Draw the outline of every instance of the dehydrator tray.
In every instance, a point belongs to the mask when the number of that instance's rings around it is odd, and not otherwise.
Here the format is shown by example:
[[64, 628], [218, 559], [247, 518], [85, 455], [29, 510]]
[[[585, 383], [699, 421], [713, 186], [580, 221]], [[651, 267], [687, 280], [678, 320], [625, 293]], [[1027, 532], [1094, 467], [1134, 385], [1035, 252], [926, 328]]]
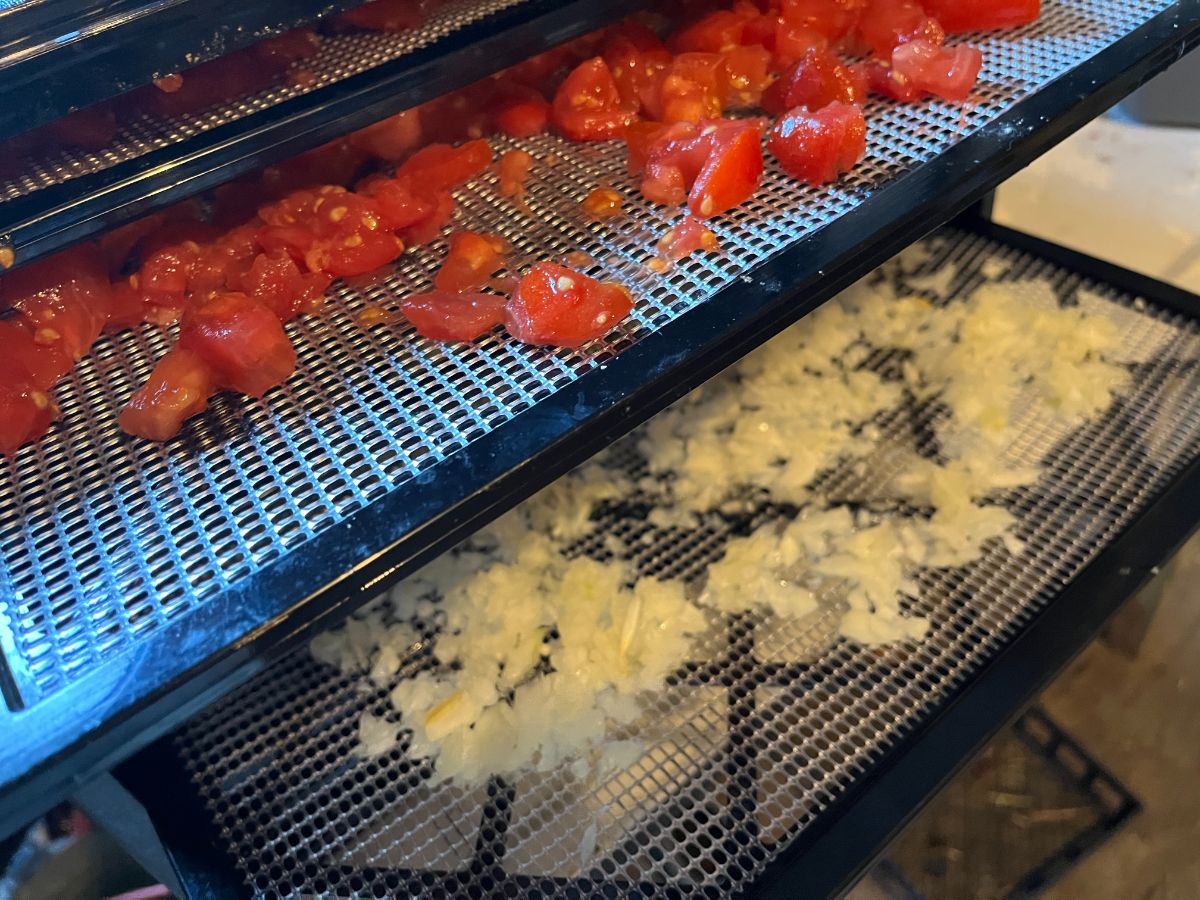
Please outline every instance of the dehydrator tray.
[[[936, 103], [871, 106], [869, 157], [853, 176], [822, 190], [798, 187], [772, 168], [757, 199], [715, 224], [724, 251], [690, 260], [663, 277], [643, 265], [672, 216], [637, 199], [614, 145], [569, 145], [545, 136], [525, 143], [537, 158], [526, 217], [498, 198], [490, 176], [460, 191], [460, 224], [508, 236], [521, 260], [583, 250], [597, 261], [593, 272], [625, 281], [639, 300], [633, 316], [608, 338], [571, 353], [524, 347], [495, 335], [466, 348], [432, 345], [397, 325], [364, 326], [356, 313], [425, 284], [443, 249], [437, 244], [404, 257], [393, 275], [371, 286], [339, 289], [327, 315], [290, 325], [302, 361], [296, 376], [261, 402], [222, 397], [178, 438], [163, 446], [128, 439], [115, 426], [115, 412], [168, 343], [151, 327], [100, 343], [57, 393], [64, 421], [0, 470], [0, 683], [7, 704], [0, 711], [0, 831], [13, 827], [257, 672], [279, 653], [350, 610], [707, 378], [950, 216], [1190, 47], [1200, 35], [1200, 2], [1063, 0], [1049, 4], [1040, 23], [983, 40], [987, 61], [978, 97], [969, 107]], [[602, 180], [629, 192], [628, 215], [602, 226], [582, 219], [577, 202]]]
[[[988, 281], [1048, 280], [1060, 302], [1080, 304], [1117, 324], [1132, 379], [1112, 408], [1074, 430], [1036, 412], [1014, 415], [1016, 433], [1002, 453], [1011, 466], [1042, 465], [1038, 482], [1008, 493], [1003, 503], [1019, 520], [1020, 553], [996, 546], [966, 567], [924, 571], [911, 610], [932, 620], [924, 641], [869, 647], [838, 637], [825, 614], [798, 622], [760, 613], [728, 616], [712, 640], [649, 701], [632, 733], [646, 745], [634, 765], [594, 782], [561, 771], [513, 776], [470, 788], [428, 783], [429, 770], [399, 748], [367, 760], [356, 752], [359, 715], [385, 713], [387, 689], [364, 675], [343, 675], [299, 649], [118, 770], [175, 850], [182, 883], [203, 883], [210, 895], [395, 897], [724, 897], [748, 892], [780, 897], [823, 897], [848, 884], [919, 804], [1095, 633], [1108, 615], [1195, 527], [1200, 452], [1200, 300], [1007, 231], [984, 226], [984, 235], [948, 229], [930, 240], [931, 258], [919, 272], [923, 296], [963, 297]], [[602, 507], [577, 550], [602, 560], [622, 554], [643, 574], [697, 579], [744, 525], [726, 516], [705, 516], [695, 528], [655, 525], [644, 495]], [[872, 463], [846, 466], [844, 495], [852, 497], [887, 479], [887, 453]], [[904, 415], [888, 418], [880, 442], [922, 443], [921, 429]], [[635, 478], [644, 475], [635, 441], [613, 451]]]
[[399, 33], [358, 32], [326, 36], [317, 54], [294, 65], [312, 78], [303, 87], [282, 76], [273, 85], [186, 116], [166, 118], [143, 112], [124, 122], [110, 147], [89, 152], [67, 149], [7, 162], [0, 183], [0, 240], [14, 252], [15, 265], [25, 264], [83, 238], [317, 146], [340, 135], [469, 84], [542, 51], [619, 19], [622, 15], [649, 4], [647, 0], [607, 0], [602, 4], [579, 0], [447, 0], [430, 13], [423, 26]]

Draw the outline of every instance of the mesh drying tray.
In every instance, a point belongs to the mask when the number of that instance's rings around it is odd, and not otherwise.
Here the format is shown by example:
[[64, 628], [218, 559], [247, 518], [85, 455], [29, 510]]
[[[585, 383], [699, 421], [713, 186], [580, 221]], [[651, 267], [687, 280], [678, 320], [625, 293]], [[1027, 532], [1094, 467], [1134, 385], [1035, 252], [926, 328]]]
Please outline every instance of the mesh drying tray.
[[[107, 767], [249, 675], [323, 618], [335, 619], [709, 376], [950, 215], [1174, 58], [1200, 35], [1200, 0], [1053, 0], [1037, 24], [982, 40], [986, 61], [977, 100], [966, 107], [933, 102], [869, 107], [869, 156], [852, 176], [826, 188], [802, 188], [771, 167], [756, 200], [714, 224], [724, 252], [691, 259], [664, 278], [644, 268], [650, 249], [672, 217], [640, 200], [626, 177], [621, 149], [610, 144], [570, 145], [545, 136], [524, 143], [537, 159], [525, 216], [497, 195], [490, 175], [461, 189], [458, 224], [507, 236], [521, 261], [583, 250], [597, 261], [591, 272], [628, 283], [638, 301], [634, 314], [608, 337], [572, 353], [522, 346], [495, 334], [468, 346], [436, 345], [395, 324], [364, 325], [357, 314], [426, 284], [444, 249], [440, 243], [404, 256], [392, 274], [369, 286], [335, 288], [327, 314], [288, 325], [301, 359], [296, 375], [260, 402], [224, 395], [165, 446], [129, 439], [116, 426], [116, 412], [171, 341], [151, 326], [102, 341], [56, 390], [63, 418], [45, 439], [0, 465], [0, 682], [7, 704], [0, 708], [1, 833], [32, 807], [47, 805], [77, 780]], [[602, 226], [583, 219], [578, 201], [602, 181], [627, 192], [627, 216]]]
[[[1014, 557], [997, 545], [968, 567], [924, 571], [912, 612], [930, 617], [931, 633], [922, 643], [870, 649], [836, 637], [836, 609], [798, 623], [756, 613], [728, 617], [705, 648], [711, 655], [693, 660], [650, 700], [635, 731], [647, 751], [633, 766], [593, 785], [562, 772], [522, 776], [476, 789], [425, 785], [428, 769], [398, 749], [369, 762], [355, 755], [357, 717], [390, 709], [386, 693], [365, 677], [346, 677], [299, 651], [187, 724], [172, 743], [212, 819], [208, 829], [255, 896], [456, 897], [725, 897], [745, 890], [785, 846], [819, 820], [895, 746], [943, 708], [951, 693], [996, 657], [1200, 451], [1200, 330], [1194, 322], [1034, 256], [974, 235], [946, 231], [931, 241], [934, 252], [922, 275], [955, 267], [944, 297], [968, 294], [999, 268], [1002, 280], [1049, 278], [1060, 298], [1112, 319], [1124, 335], [1120, 356], [1132, 363], [1133, 385], [1101, 419], [1071, 432], [1036, 413], [1014, 415], [1019, 432], [1003, 455], [1009, 465], [1045, 465], [1040, 482], [1010, 493], [1005, 504], [1018, 518], [1023, 551]], [[695, 578], [722, 553], [726, 539], [745, 525], [716, 515], [694, 530], [650, 525], [644, 498], [634, 496], [625, 505], [606, 507], [577, 549], [601, 559], [624, 555], [642, 574]], [[873, 465], [850, 464], [833, 476], [843, 497], [867, 496], [893, 473], [886, 452]], [[920, 425], [904, 415], [889, 419], [880, 443], [922, 444]], [[645, 473], [632, 442], [613, 449], [635, 478]], [[790, 896], [825, 896], [801, 880]], [[1009, 710], [992, 709], [997, 728]]]

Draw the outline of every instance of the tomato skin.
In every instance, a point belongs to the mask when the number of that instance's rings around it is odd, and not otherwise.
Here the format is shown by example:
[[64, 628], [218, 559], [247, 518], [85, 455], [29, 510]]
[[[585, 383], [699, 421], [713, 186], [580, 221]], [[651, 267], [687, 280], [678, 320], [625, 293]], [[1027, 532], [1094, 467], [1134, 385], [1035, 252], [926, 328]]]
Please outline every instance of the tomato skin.
[[622, 98], [612, 74], [602, 57], [597, 56], [585, 61], [573, 70], [557, 91], [553, 102], [552, 117], [556, 128], [568, 139], [576, 141], [605, 140], [621, 136], [624, 128], [637, 118], [637, 111]]
[[503, 260], [497, 245], [503, 246], [499, 239], [467, 231], [451, 234], [448, 253], [434, 280], [437, 290], [454, 293], [476, 291], [487, 283], [493, 273], [501, 267]]
[[768, 147], [788, 174], [807, 184], [822, 184], [832, 181], [855, 165], [865, 154], [865, 123], [861, 108], [836, 101], [818, 110], [810, 112], [804, 109], [793, 110], [777, 122], [768, 139]]
[[614, 283], [602, 283], [557, 264], [541, 262], [534, 265], [528, 274], [523, 277], [506, 305], [505, 321], [508, 331], [517, 339], [526, 343], [572, 348], [604, 335], [610, 328], [629, 314], [633, 304], [628, 291]]
[[841, 63], [836, 56], [826, 50], [811, 50], [797, 63], [788, 74], [780, 78], [764, 98], [764, 110], [779, 116], [788, 110], [802, 106], [814, 111], [835, 101], [850, 104], [862, 104], [866, 95], [866, 82], [862, 75]]
[[486, 334], [505, 320], [506, 298], [495, 294], [477, 293], [459, 293], [438, 290], [409, 296], [401, 301], [400, 308], [421, 336], [435, 340], [448, 341], [472, 341]]
[[923, 0], [926, 11], [938, 20], [946, 32], [958, 33], [1016, 26], [1036, 21], [1040, 14], [1040, 0]]
[[944, 43], [945, 33], [941, 24], [935, 19], [927, 15], [918, 0], [870, 0], [858, 23], [858, 35], [877, 57], [889, 61], [894, 48], [907, 41], [921, 39], [940, 46]]
[[915, 90], [953, 101], [965, 100], [975, 85], [982, 66], [982, 53], [976, 48], [964, 46], [941, 47], [922, 40], [914, 40], [897, 47], [892, 53], [892, 69], [897, 75], [905, 77]]
[[396, 180], [422, 193], [428, 193], [449, 190], [483, 173], [493, 161], [493, 153], [487, 140], [478, 139], [465, 142], [456, 148], [447, 144], [431, 144], [418, 151], [396, 170]]
[[181, 327], [178, 348], [195, 352], [211, 371], [216, 385], [260, 398], [269, 389], [284, 382], [295, 370], [296, 354], [277, 317], [266, 305], [244, 294], [231, 292], [215, 296], [206, 302], [189, 308]]
[[185, 420], [204, 411], [216, 388], [211, 371], [199, 353], [177, 346], [162, 357], [143, 386], [136, 391], [118, 417], [118, 423], [125, 433], [155, 441], [165, 441], [177, 434]]

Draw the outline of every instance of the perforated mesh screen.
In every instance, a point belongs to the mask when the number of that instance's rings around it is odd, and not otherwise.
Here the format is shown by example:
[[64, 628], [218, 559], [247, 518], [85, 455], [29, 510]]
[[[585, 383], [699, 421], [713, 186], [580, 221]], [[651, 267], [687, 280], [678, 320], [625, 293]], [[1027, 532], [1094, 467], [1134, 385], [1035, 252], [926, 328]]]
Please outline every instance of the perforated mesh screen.
[[[10, 634], [5, 646], [27, 702], [63, 685], [97, 662], [124, 651], [172, 617], [183, 615], [268, 562], [302, 549], [308, 539], [520, 413], [748, 273], [752, 267], [857, 205], [883, 183], [937, 155], [1033, 90], [1069, 69], [1169, 5], [1165, 0], [1061, 0], [1049, 3], [1040, 23], [982, 40], [986, 63], [976, 101], [967, 106], [937, 103], [871, 105], [869, 158], [851, 176], [827, 188], [803, 188], [771, 166], [757, 198], [715, 224], [724, 252], [696, 256], [664, 277], [648, 272], [643, 263], [673, 215], [642, 201], [624, 171], [623, 152], [615, 145], [571, 145], [546, 136], [523, 143], [537, 158], [525, 214], [497, 194], [490, 175], [460, 191], [459, 225], [502, 234], [514, 243], [518, 263], [580, 250], [597, 260], [592, 273], [626, 282], [638, 300], [634, 315], [607, 338], [573, 353], [521, 346], [497, 333], [471, 346], [446, 346], [420, 339], [401, 324], [362, 325], [357, 315], [366, 307], [393, 308], [398, 295], [425, 288], [445, 249], [441, 242], [406, 255], [391, 275], [368, 287], [334, 289], [327, 313], [288, 326], [301, 358], [297, 374], [261, 401], [225, 395], [166, 446], [130, 439], [116, 426], [116, 413], [174, 338], [150, 325], [105, 340], [55, 389], [63, 419], [45, 439], [0, 465], [0, 595]], [[627, 194], [627, 215], [603, 224], [588, 222], [578, 202], [599, 183], [611, 183]]]
[[89, 151], [66, 149], [16, 163], [7, 159], [4, 176], [0, 178], [0, 202], [21, 196], [60, 182], [101, 171], [186, 139], [354, 75], [428, 45], [462, 27], [494, 13], [519, 4], [523, 0], [450, 0], [434, 11], [420, 28], [398, 33], [357, 33], [325, 37], [318, 54], [293, 66], [293, 70], [305, 70], [313, 76], [300, 83], [289, 76], [281, 77], [270, 87], [173, 120], [145, 112], [123, 123], [111, 145], [103, 150]]
[[[968, 567], [925, 572], [914, 610], [931, 618], [931, 634], [917, 645], [868, 648], [837, 638], [837, 601], [800, 623], [755, 613], [722, 620], [697, 658], [651, 699], [634, 731], [648, 749], [637, 763], [596, 786], [562, 773], [530, 775], [472, 790], [425, 784], [428, 768], [397, 750], [370, 763], [354, 756], [357, 718], [365, 710], [381, 716], [390, 709], [386, 694], [366, 678], [347, 678], [299, 652], [188, 724], [174, 742], [243, 878], [261, 895], [446, 896], [726, 896], [748, 885], [784, 844], [812, 822], [857, 778], [1018, 633], [1200, 448], [1200, 328], [1021, 253], [949, 232], [935, 239], [931, 272], [951, 263], [958, 268], [948, 293], [959, 296], [981, 284], [984, 260], [1007, 260], [1007, 279], [1050, 278], [1059, 294], [1117, 322], [1123, 336], [1122, 357], [1133, 362], [1133, 385], [1102, 420], [1069, 433], [1032, 405], [1016, 414], [1019, 430], [1005, 457], [1013, 465], [1045, 464], [1043, 479], [1008, 496], [1025, 549], [1014, 557], [998, 546]], [[658, 529], [635, 503], [604, 512], [581, 550], [604, 559], [615, 533], [640, 572], [696, 577], [717, 557], [735, 525], [717, 517], [696, 530]], [[892, 474], [884, 457], [865, 468], [854, 462], [838, 475], [848, 496], [863, 496]], [[909, 445], [915, 430], [908, 416], [896, 416], [879, 445]], [[629, 441], [619, 457], [636, 474], [638, 458]]]

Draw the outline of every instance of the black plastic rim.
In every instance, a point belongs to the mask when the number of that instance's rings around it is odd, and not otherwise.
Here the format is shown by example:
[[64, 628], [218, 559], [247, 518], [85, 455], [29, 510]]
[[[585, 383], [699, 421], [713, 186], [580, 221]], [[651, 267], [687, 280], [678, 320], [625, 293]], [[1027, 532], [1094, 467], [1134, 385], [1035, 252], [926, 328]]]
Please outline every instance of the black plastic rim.
[[495, 431], [308, 542], [303, 553], [286, 556], [213, 598], [133, 651], [102, 666], [13, 719], [15, 735], [0, 749], [0, 834], [6, 833], [70, 793], [71, 788], [114, 766], [321, 629], [329, 627], [363, 603], [682, 396], [970, 204], [1200, 42], [1200, 0], [1180, 0], [1168, 10], [1028, 98], [938, 158], [885, 186], [856, 208], [758, 268], [751, 284], [741, 281]]

